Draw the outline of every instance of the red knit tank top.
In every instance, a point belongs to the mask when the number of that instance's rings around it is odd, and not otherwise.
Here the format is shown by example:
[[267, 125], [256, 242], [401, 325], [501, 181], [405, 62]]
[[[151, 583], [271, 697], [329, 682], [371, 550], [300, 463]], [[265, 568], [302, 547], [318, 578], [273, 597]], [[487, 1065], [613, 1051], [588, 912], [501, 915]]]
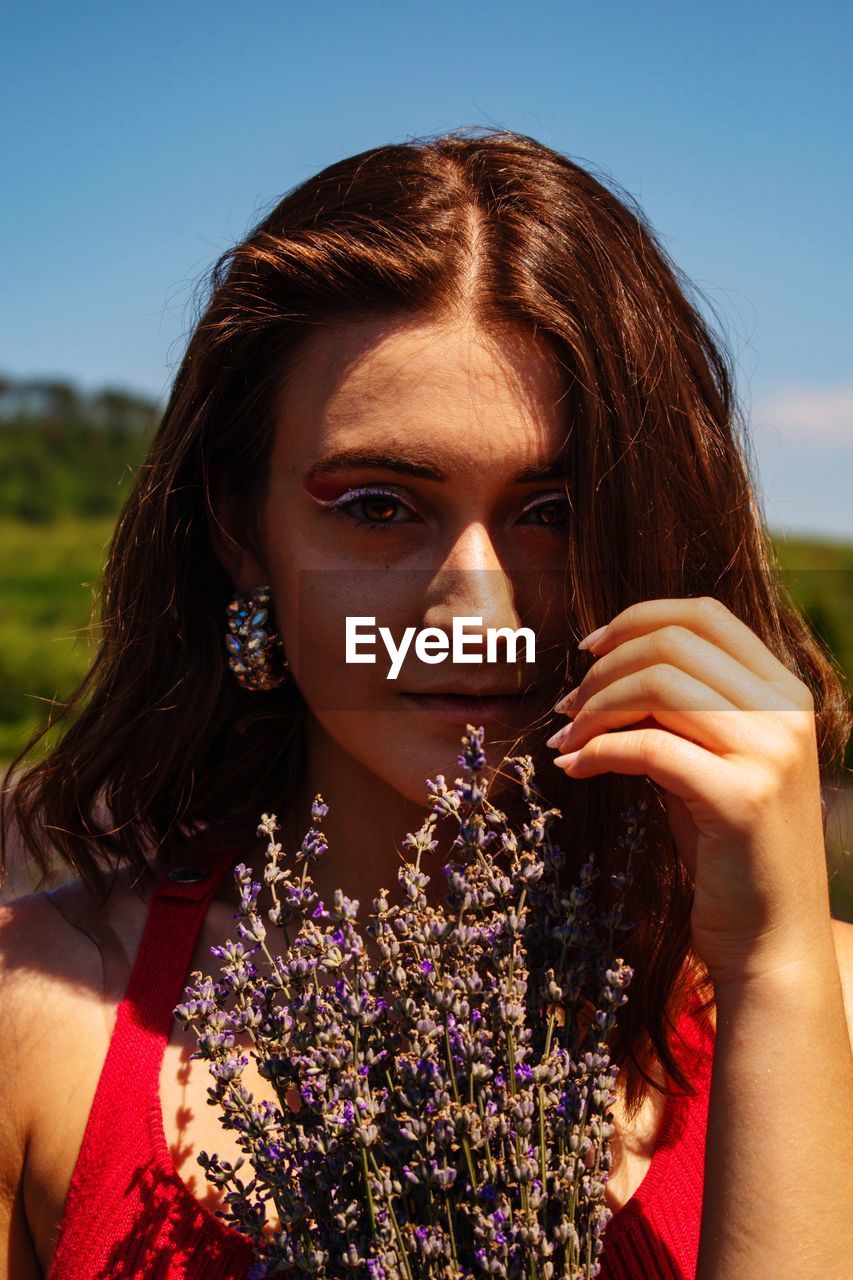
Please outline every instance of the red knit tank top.
[[604, 1235], [599, 1280], [695, 1280], [697, 1263], [703, 1192], [705, 1143], [715, 1032], [705, 1018], [696, 1013], [701, 1000], [694, 990], [689, 1006], [676, 1023], [670, 1047], [696, 1093], [692, 1096], [675, 1096], [667, 1099], [658, 1139], [648, 1170], [634, 1194], [611, 1218]]
[[[69, 1188], [49, 1280], [245, 1280], [253, 1259], [252, 1242], [203, 1206], [177, 1173], [166, 1142], [159, 1096], [159, 1075], [175, 1007], [181, 1001], [198, 932], [223, 875], [241, 856], [233, 849], [197, 860], [162, 877], [154, 889], [139, 950], [116, 1020]], [[642, 1184], [606, 1227], [599, 1280], [695, 1280], [701, 1210], [705, 1135], [714, 1031], [687, 1012], [678, 1022], [674, 1048], [697, 1091], [696, 1097], [668, 1099], [656, 1150]]]
[[253, 1243], [203, 1206], [178, 1175], [167, 1144], [159, 1095], [159, 1075], [176, 1005], [181, 1003], [195, 944], [206, 913], [224, 873], [240, 859], [233, 849], [203, 858], [204, 838], [195, 841], [192, 859], [162, 877], [153, 890], [143, 934], [128, 985], [119, 1008], [67, 1196], [49, 1280], [244, 1280], [253, 1258]]

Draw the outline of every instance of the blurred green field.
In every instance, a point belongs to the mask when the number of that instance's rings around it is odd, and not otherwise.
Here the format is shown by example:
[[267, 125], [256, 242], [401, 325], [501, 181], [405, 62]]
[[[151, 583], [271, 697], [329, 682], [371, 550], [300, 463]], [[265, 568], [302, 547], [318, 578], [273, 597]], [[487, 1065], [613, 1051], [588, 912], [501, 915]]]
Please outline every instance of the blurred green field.
[[[837, 659], [849, 682], [853, 688], [853, 543], [815, 541], [793, 538], [776, 538], [774, 542], [782, 568], [782, 579], [795, 601], [803, 611], [816, 634], [825, 642]], [[848, 766], [853, 767], [853, 760], [848, 749]]]
[[64, 700], [86, 672], [95, 650], [87, 632], [93, 594], [115, 523], [114, 516], [92, 518], [64, 517], [51, 524], [34, 524], [0, 518], [0, 760], [8, 761], [23, 745], [34, 726], [46, 718], [52, 702]]
[[[94, 638], [88, 633], [93, 591], [103, 564], [116, 517], [65, 515], [48, 524], [0, 518], [0, 761], [8, 761], [22, 747], [31, 729], [68, 695], [88, 668], [94, 653]], [[853, 671], [853, 546], [795, 540], [778, 542], [784, 582], [816, 631], [833, 650], [849, 680]], [[832, 791], [827, 839], [832, 907], [834, 916], [853, 922], [853, 860], [849, 854], [853, 816], [853, 788]], [[55, 740], [59, 729], [49, 732], [47, 744]]]

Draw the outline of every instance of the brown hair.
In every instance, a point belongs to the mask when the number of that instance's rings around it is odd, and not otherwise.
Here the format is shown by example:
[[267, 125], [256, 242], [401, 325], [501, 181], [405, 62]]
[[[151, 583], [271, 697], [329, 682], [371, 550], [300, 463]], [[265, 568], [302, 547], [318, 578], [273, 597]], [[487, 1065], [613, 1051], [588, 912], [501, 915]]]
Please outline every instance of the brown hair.
[[[462, 307], [484, 324], [514, 321], [546, 336], [572, 378], [574, 426], [566, 448], [570, 490], [567, 601], [578, 638], [636, 600], [711, 595], [730, 607], [814, 693], [821, 773], [839, 764], [852, 722], [839, 673], [784, 591], [750, 477], [749, 448], [734, 395], [730, 357], [699, 312], [690, 283], [673, 264], [628, 192], [526, 135], [476, 128], [369, 150], [334, 164], [290, 191], [243, 241], [223, 254], [212, 270], [209, 298], [191, 337], [160, 426], [115, 528], [100, 589], [102, 638], [90, 670], [58, 717], [68, 722], [62, 741], [8, 787], [10, 812], [25, 847], [44, 876], [54, 855], [96, 889], [104, 862], [129, 863], [143, 875], [150, 850], [172, 849], [194, 820], [239, 822], [252, 833], [262, 811], [284, 813], [301, 754], [304, 704], [293, 682], [260, 694], [242, 690], [224, 663], [223, 618], [232, 585], [214, 553], [207, 524], [218, 475], [240, 510], [261, 512], [280, 381], [309, 327], [371, 314], [444, 314]], [[691, 886], [668, 831], [661, 792], [647, 779], [609, 774], [571, 785], [571, 842], [577, 851], [596, 848], [603, 873], [618, 868], [619, 815], [640, 797], [653, 797], [647, 815], [647, 851], [637, 862], [628, 913], [638, 924], [622, 950], [635, 972], [612, 1052], [625, 1066], [626, 1101], [631, 1112], [655, 1085], [647, 1073], [651, 1049], [679, 1089], [692, 1088], [670, 1053], [669, 1036], [685, 987], [679, 977], [694, 969], [706, 994], [711, 985], [690, 948]], [[557, 774], [549, 800], [559, 805], [565, 777], [546, 763], [537, 778]], [[12, 763], [6, 779], [45, 733], [45, 724]], [[544, 756], [538, 741], [525, 747], [538, 763]]]

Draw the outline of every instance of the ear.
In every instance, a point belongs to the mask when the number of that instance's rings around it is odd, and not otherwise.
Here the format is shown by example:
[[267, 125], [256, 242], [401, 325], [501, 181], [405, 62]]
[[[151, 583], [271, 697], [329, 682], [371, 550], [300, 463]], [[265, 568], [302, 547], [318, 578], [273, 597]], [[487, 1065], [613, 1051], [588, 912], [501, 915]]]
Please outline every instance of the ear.
[[227, 486], [218, 478], [212, 478], [207, 509], [207, 522], [210, 539], [217, 558], [237, 590], [247, 590], [269, 581], [266, 567], [248, 544], [247, 533], [238, 519]]

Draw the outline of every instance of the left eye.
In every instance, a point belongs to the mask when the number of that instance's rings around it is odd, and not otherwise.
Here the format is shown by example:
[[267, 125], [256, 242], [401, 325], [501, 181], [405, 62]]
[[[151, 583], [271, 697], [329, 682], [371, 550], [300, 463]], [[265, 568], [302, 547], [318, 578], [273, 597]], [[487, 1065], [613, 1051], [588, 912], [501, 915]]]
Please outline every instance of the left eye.
[[[565, 527], [568, 521], [568, 502], [564, 496], [556, 497], [552, 496], [539, 501], [526, 508], [522, 515], [532, 515], [541, 517], [530, 522], [546, 528], [560, 529]], [[522, 519], [521, 523], [529, 523]]]

